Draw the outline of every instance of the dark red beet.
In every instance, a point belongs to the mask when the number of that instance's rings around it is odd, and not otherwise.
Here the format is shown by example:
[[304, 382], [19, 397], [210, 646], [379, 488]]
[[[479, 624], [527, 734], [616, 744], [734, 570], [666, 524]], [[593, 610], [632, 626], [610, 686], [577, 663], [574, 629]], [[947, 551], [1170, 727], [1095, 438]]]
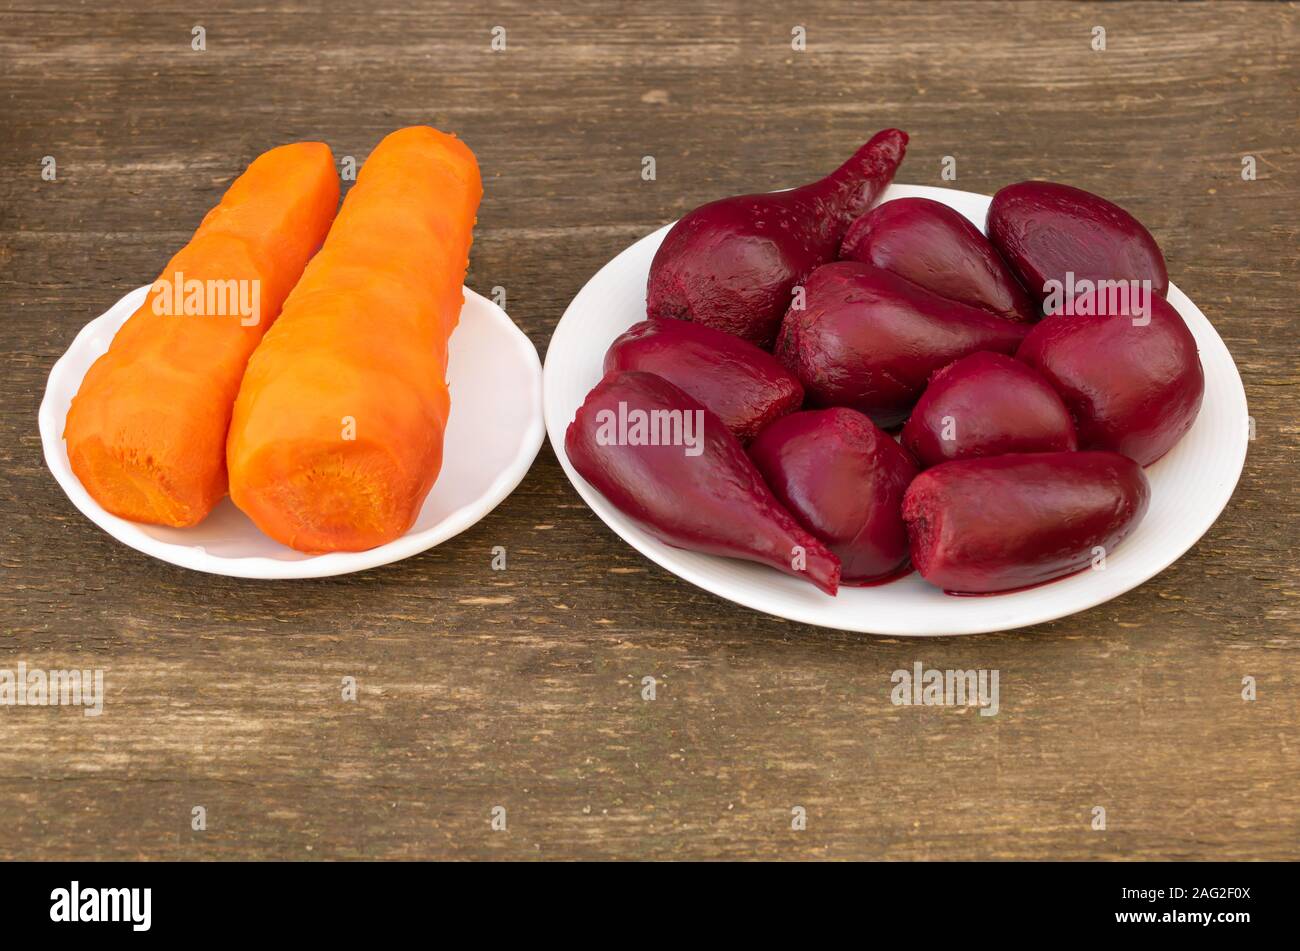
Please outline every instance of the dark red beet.
[[958, 211], [937, 201], [923, 198], [903, 198], [883, 203], [856, 220], [850, 227], [841, 246], [840, 259], [855, 260], [893, 272], [938, 295], [995, 313], [1008, 319], [1030, 322], [1038, 320], [1039, 308], [1024, 291], [983, 233]]
[[678, 320], [650, 320], [635, 324], [614, 341], [605, 355], [604, 371], [637, 370], [653, 373], [671, 382], [715, 413], [742, 443], [750, 441], [770, 422], [801, 407], [804, 390], [796, 377], [770, 354], [738, 337], [700, 324]]
[[650, 269], [647, 293], [648, 317], [692, 320], [731, 333], [769, 349], [795, 288], [819, 265], [834, 259], [848, 225], [865, 211], [891, 181], [905, 153], [907, 134], [893, 128], [878, 133], [838, 170], [818, 181], [789, 191], [739, 196], [718, 200], [691, 211], [672, 227], [655, 255]]
[[1069, 451], [1077, 448], [1075, 429], [1067, 408], [1048, 381], [1024, 363], [1000, 353], [979, 352], [958, 360], [934, 375], [902, 430], [901, 441], [924, 468], [955, 459], [1016, 453]]
[[863, 415], [851, 409], [834, 408], [790, 414], [767, 427], [750, 448], [750, 455], [779, 501], [842, 561], [842, 583], [863, 583], [896, 574], [908, 556], [908, 540], [901, 512], [904, 491], [919, 470], [907, 452]]
[[[628, 371], [608, 374], [590, 393], [566, 431], [565, 450], [577, 471], [618, 509], [655, 537], [675, 547], [758, 562], [807, 580], [829, 594], [836, 594], [840, 575], [840, 561], [780, 505], [735, 437], [712, 412], [673, 384], [650, 373]], [[676, 421], [676, 434], [668, 428]]]
[[1048, 281], [1056, 281], [1064, 290], [1059, 299], [1072, 299], [1088, 289], [1079, 282], [1116, 281], [1151, 281], [1151, 290], [1162, 297], [1167, 293], [1168, 279], [1163, 255], [1153, 237], [1141, 223], [1117, 205], [1084, 190], [1057, 183], [1029, 181], [1005, 187], [995, 194], [987, 213], [986, 229], [991, 242], [1009, 265], [1029, 294], [1050, 312]]
[[847, 260], [818, 268], [806, 282], [806, 305], [801, 311], [792, 305], [783, 322], [776, 352], [779, 359], [797, 374], [811, 403], [820, 406], [847, 406], [868, 414], [879, 426], [891, 427], [904, 421], [933, 372], [957, 359], [980, 350], [1014, 353], [1029, 326], [938, 296], [890, 272]]
[[947, 462], [922, 472], [908, 488], [902, 511], [910, 534], [912, 563], [926, 580], [951, 592], [985, 593], [1017, 589], [1059, 578], [1089, 567], [1100, 556], [1108, 555], [1136, 526], [1147, 510], [1150, 489], [1142, 469], [1129, 458], [1110, 451], [1015, 454]]
[[1204, 378], [1195, 340], [1179, 315], [1165, 299], [1151, 296], [1148, 316], [1096, 315], [1097, 309], [1108, 310], [1103, 298], [1093, 293], [1071, 303], [1075, 313], [1048, 316], [1035, 326], [1018, 351], [1017, 357], [1041, 373], [1061, 396], [1075, 418], [1080, 448], [1115, 450], [1146, 466], [1160, 458], [1181, 439], [1197, 417], [1204, 392]]

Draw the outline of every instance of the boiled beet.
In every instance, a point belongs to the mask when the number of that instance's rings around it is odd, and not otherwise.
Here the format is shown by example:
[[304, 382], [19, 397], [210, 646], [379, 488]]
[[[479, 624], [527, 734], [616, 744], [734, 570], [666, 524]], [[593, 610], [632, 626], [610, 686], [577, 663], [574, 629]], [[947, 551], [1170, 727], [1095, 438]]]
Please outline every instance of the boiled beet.
[[1153, 237], [1140, 222], [1117, 205], [1087, 191], [1058, 183], [1029, 181], [1005, 187], [995, 194], [988, 209], [986, 227], [989, 238], [1028, 292], [1047, 312], [1087, 291], [1089, 285], [1099, 281], [1150, 282], [1150, 290], [1163, 298], [1169, 285], [1164, 258]]
[[681, 218], [666, 235], [651, 264], [647, 290], [647, 312], [650, 317], [689, 319], [731, 333], [769, 349], [795, 288], [816, 267], [834, 258], [849, 223], [866, 211], [891, 181], [905, 152], [908, 135], [894, 128], [879, 132], [850, 159], [826, 178], [793, 190], [725, 198], [699, 207]]
[[1146, 512], [1151, 491], [1141, 468], [1129, 458], [1113, 452], [1064, 452], [1005, 455], [947, 462], [922, 472], [907, 489], [902, 512], [910, 534], [912, 563], [926, 580], [951, 592], [989, 593], [1031, 586], [1105, 563], [1104, 559], [1133, 530]]
[[800, 407], [804, 390], [796, 377], [771, 355], [739, 337], [694, 322], [667, 319], [644, 321], [634, 325], [617, 338], [606, 353], [604, 371], [638, 370], [657, 374], [685, 391], [715, 413], [742, 442], [750, 441], [770, 422]]
[[799, 522], [841, 559], [843, 583], [871, 582], [895, 574], [908, 557], [908, 540], [901, 510], [904, 492], [919, 470], [907, 452], [865, 416], [852, 409], [836, 408], [795, 413], [768, 426], [750, 448], [750, 455], [778, 499], [795, 515]]
[[1036, 325], [1020, 347], [1016, 357], [1038, 371], [1060, 395], [1075, 418], [1080, 448], [1116, 450], [1145, 466], [1160, 458], [1181, 439], [1197, 418], [1204, 391], [1204, 378], [1195, 340], [1177, 311], [1163, 298], [1151, 296], [1146, 314], [1109, 314], [1103, 299], [1093, 293], [1070, 303], [1074, 313], [1049, 316]]
[[566, 431], [565, 452], [579, 474], [617, 508], [653, 536], [675, 547], [758, 562], [808, 581], [829, 594], [835, 594], [840, 578], [840, 561], [777, 501], [738, 441], [717, 416], [673, 384], [651, 373], [625, 371], [608, 374], [590, 393]]
[[904, 421], [933, 372], [957, 359], [980, 350], [1013, 353], [1029, 327], [934, 294], [890, 272], [848, 260], [818, 268], [807, 280], [805, 307], [792, 306], [784, 320], [775, 354], [801, 379], [809, 402], [818, 406], [848, 406], [868, 415], [880, 426], [891, 427]]
[[850, 227], [840, 249], [840, 259], [859, 261], [893, 272], [940, 296], [993, 312], [1009, 319], [1030, 322], [1037, 320], [1040, 312], [986, 238], [964, 215], [943, 203], [923, 198], [903, 198], [883, 203], [856, 220]]
[[1077, 446], [1075, 429], [1066, 405], [1045, 379], [1027, 365], [1001, 353], [979, 352], [963, 358], [935, 374], [918, 402], [902, 431], [901, 441], [924, 468], [955, 459], [1023, 452], [1073, 451]]

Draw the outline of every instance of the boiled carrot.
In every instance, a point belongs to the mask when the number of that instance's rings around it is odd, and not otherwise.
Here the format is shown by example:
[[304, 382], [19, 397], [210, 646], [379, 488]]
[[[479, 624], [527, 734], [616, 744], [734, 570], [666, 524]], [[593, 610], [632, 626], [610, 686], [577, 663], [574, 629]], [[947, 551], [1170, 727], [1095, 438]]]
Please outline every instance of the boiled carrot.
[[422, 125], [394, 131], [376, 146], [357, 177], [322, 248], [286, 301], [282, 315], [251, 358], [235, 406], [228, 444], [231, 498], [268, 536], [304, 552], [362, 551], [393, 540], [409, 530], [438, 474], [450, 402], [445, 380], [448, 340], [458, 320], [475, 215], [483, 189], [474, 153], [455, 137]]
[[311, 256], [320, 246], [338, 207], [339, 184], [330, 149], [320, 142], [300, 142], [274, 148], [255, 159], [204, 218], [188, 244], [172, 258], [142, 304], [121, 327], [106, 353], [90, 367], [69, 410], [64, 433], [72, 469], [88, 492], [109, 512], [136, 521], [180, 527], [198, 524], [227, 492], [225, 445], [233, 403], [248, 360]]

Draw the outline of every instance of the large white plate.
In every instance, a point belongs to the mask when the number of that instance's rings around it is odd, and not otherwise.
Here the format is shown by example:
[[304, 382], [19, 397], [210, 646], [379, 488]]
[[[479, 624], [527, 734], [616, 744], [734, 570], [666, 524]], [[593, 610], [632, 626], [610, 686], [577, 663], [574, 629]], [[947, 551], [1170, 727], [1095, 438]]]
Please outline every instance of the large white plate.
[[[564, 433], [589, 390], [600, 380], [604, 352], [617, 335], [645, 317], [646, 282], [651, 259], [671, 226], [666, 226], [630, 246], [601, 269], [575, 297], [557, 327], [549, 347], [544, 374], [546, 424], [554, 451], [580, 495], [611, 529], [648, 558], [687, 581], [733, 602], [790, 620], [848, 630], [889, 635], [952, 635], [1004, 630], [1051, 620], [1101, 604], [1145, 582], [1177, 559], [1207, 531], [1229, 500], [1242, 470], [1248, 439], [1247, 408], [1240, 376], [1222, 340], [1200, 310], [1171, 282], [1167, 299], [1183, 317], [1197, 341], [1205, 373], [1205, 400], [1195, 425], [1172, 451], [1146, 470], [1152, 486], [1151, 508], [1132, 536], [1107, 557], [1105, 570], [1091, 570], [1030, 590], [984, 597], [954, 597], [913, 575], [884, 586], [841, 589], [837, 597], [826, 596], [810, 584], [759, 565], [677, 549], [650, 537], [576, 473], [564, 450]], [[920, 186], [892, 185], [880, 200], [915, 196], [930, 198], [954, 207], [982, 229], [990, 197], [962, 191]]]
[[82, 513], [122, 543], [167, 562], [200, 571], [245, 578], [274, 579], [321, 577], [368, 569], [416, 555], [471, 527], [505, 499], [526, 474], [543, 441], [541, 366], [534, 346], [498, 306], [467, 288], [458, 326], [451, 337], [448, 375], [451, 403], [441, 471], [413, 527], [398, 540], [364, 552], [308, 555], [287, 548], [261, 533], [227, 496], [199, 526], [177, 529], [133, 523], [108, 513], [93, 500], [71, 470], [62, 433], [69, 405], [90, 365], [104, 352], [120, 326], [145, 299], [147, 286], [128, 293], [108, 311], [88, 324], [51, 370], [38, 419], [46, 463], [64, 491]]

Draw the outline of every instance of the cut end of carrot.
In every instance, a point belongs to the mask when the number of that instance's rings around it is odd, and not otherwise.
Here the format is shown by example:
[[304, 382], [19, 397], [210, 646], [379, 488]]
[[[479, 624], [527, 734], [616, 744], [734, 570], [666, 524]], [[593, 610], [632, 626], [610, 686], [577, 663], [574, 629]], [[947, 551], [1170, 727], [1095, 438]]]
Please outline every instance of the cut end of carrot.
[[397, 465], [391, 454], [377, 444], [360, 441], [328, 446], [305, 447], [300, 443], [274, 442], [258, 454], [255, 465], [245, 468], [257, 476], [232, 486], [232, 499], [266, 535], [287, 546], [309, 554], [372, 549], [401, 537], [414, 523], [424, 498], [440, 467], [439, 457], [429, 480], [415, 496], [394, 496], [388, 488], [407, 482], [397, 476]]
[[182, 528], [199, 524], [221, 498], [188, 497], [171, 484], [166, 471], [148, 459], [126, 459], [106, 447], [101, 440], [83, 440], [68, 454], [72, 469], [85, 488], [105, 510], [116, 516], [136, 522]]

